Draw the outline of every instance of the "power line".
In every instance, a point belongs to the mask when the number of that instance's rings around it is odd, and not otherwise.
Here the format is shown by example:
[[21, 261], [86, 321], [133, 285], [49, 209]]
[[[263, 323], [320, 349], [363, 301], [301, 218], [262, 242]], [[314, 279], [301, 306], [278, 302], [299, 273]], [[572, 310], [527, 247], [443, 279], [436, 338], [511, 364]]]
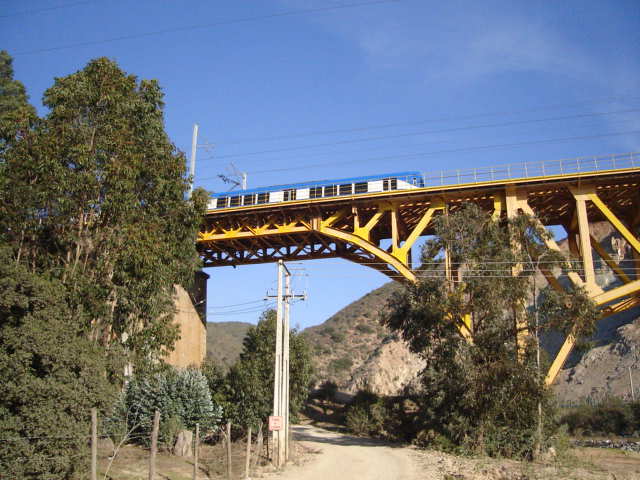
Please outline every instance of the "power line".
[[[640, 133], [640, 130], [630, 130], [632, 131], [616, 132], [605, 134], [545, 139], [532, 141], [501, 144], [484, 145], [427, 152], [421, 152], [408, 154], [392, 155], [353, 160], [347, 160], [335, 162], [327, 162], [315, 164], [309, 164], [291, 167], [250, 171], [249, 174], [258, 174], [302, 170], [313, 168], [329, 166], [389, 160], [446, 154], [486, 150], [501, 148], [517, 147], [541, 144], [592, 139], [634, 134]], [[209, 177], [200, 180], [207, 180], [215, 177]]]
[[90, 46], [160, 35], [201, 29], [205, 29], [257, 21], [289, 16], [317, 13], [343, 9], [377, 5], [380, 4], [395, 3], [400, 0], [376, 0], [371, 1], [305, 9], [293, 10], [270, 14], [257, 16], [234, 19], [204, 24], [193, 25], [171, 28], [136, 34], [124, 35], [101, 40], [81, 42], [54, 47], [38, 49], [15, 53], [14, 56], [29, 55], [69, 49], [79, 47]]
[[633, 100], [640, 98], [635, 96], [616, 96], [612, 97], [606, 97], [587, 100], [571, 104], [550, 105], [532, 109], [483, 113], [453, 117], [447, 117], [427, 119], [409, 122], [402, 122], [354, 127], [342, 129], [328, 130], [321, 130], [258, 138], [233, 139], [228, 141], [219, 141], [227, 145], [266, 142], [294, 138], [300, 138], [313, 136], [330, 135], [344, 133], [352, 133], [373, 130], [406, 126], [410, 126], [431, 123], [456, 121], [490, 117], [514, 115], [552, 110], [566, 109], [593, 103], [612, 101]]
[[263, 299], [259, 299], [261, 300], [257, 300], [246, 302], [235, 304], [227, 305], [215, 306], [207, 305], [208, 310], [210, 308], [222, 309], [234, 307], [247, 305], [259, 303], [263, 303], [266, 301]]
[[[359, 148], [345, 150], [341, 149], [337, 151], [323, 151], [296, 153], [294, 157], [287, 157], [277, 156], [278, 160], [284, 162], [290, 159], [296, 162], [300, 162], [300, 159], [305, 159], [321, 157], [325, 157], [329, 155], [349, 155], [358, 154], [363, 152], [380, 151], [381, 147], [379, 146], [373, 146], [375, 147]], [[412, 147], [416, 147], [431, 146], [443, 144], [449, 144], [453, 141], [449, 138], [446, 139], [437, 140], [429, 140], [428, 142], [412, 143], [409, 145]], [[634, 128], [636, 118], [629, 118], [627, 119], [610, 120], [608, 123], [610, 128], [614, 128], [614, 123], [616, 128], [621, 128], [631, 121]], [[218, 178], [218, 176], [208, 176], [200, 178], [200, 180], [208, 180]], [[206, 157], [202, 160], [207, 160], [214, 157]], [[584, 124], [580, 127], [594, 126], [589, 124], [584, 126]]]
[[[442, 129], [403, 133], [399, 134], [370, 137], [355, 139], [350, 139], [324, 143], [289, 147], [243, 153], [220, 155], [216, 155], [216, 159], [221, 159], [260, 155], [322, 147], [366, 142], [390, 139], [404, 138], [414, 136], [445, 133], [472, 130], [476, 129], [491, 128], [546, 122], [590, 117], [611, 115], [633, 113], [640, 111], [639, 109], [631, 109], [618, 111], [586, 113], [564, 116], [535, 119], [519, 120], [499, 123], [472, 125]], [[202, 160], [208, 159], [213, 157], [206, 157]]]
[[81, 1], [54, 6], [22, 11], [3, 15], [0, 15], [0, 18], [8, 18], [18, 16], [22, 16], [40, 13], [42, 12], [62, 9], [82, 5], [92, 3], [95, 1], [93, 0], [84, 0], [86, 1]]

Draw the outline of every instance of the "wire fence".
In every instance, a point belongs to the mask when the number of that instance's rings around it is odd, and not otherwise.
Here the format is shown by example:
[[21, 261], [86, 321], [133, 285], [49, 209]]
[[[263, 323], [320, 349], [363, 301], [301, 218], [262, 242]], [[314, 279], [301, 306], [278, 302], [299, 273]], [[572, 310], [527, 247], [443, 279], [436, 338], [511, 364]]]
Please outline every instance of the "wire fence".
[[228, 424], [213, 432], [193, 432], [186, 430], [167, 434], [167, 425], [162, 423], [161, 417], [150, 433], [139, 433], [135, 429], [117, 434], [98, 434], [98, 429], [103, 427], [96, 415], [91, 434], [72, 436], [18, 435], [0, 435], [0, 449], [13, 465], [0, 465], [0, 471], [18, 471], [22, 468], [31, 469], [33, 465], [59, 465], [61, 471], [71, 464], [89, 468], [91, 480], [107, 480], [121, 478], [178, 478], [235, 480], [248, 478], [259, 469], [271, 463], [269, 437], [260, 425], [258, 430], [246, 426]]

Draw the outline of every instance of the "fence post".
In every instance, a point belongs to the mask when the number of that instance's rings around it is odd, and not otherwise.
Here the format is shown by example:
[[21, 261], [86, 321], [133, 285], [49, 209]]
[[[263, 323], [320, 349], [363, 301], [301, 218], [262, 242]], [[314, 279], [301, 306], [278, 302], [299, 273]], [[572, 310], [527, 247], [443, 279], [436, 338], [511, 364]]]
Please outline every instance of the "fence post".
[[263, 443], [263, 434], [262, 427], [263, 429], [262, 420], [259, 425], [257, 436], [256, 453], [257, 454], [253, 457], [252, 468], [253, 466], [254, 470], [258, 463], [261, 453], [262, 455]]
[[159, 430], [160, 412], [156, 409], [154, 416], [153, 426], [151, 438], [151, 450], [149, 462], [149, 480], [154, 480], [155, 476], [156, 459], [157, 449], [158, 434]]
[[245, 471], [245, 480], [248, 480], [250, 477], [250, 472], [251, 450], [251, 439], [252, 429], [250, 425], [248, 429], [247, 440], [246, 452]]
[[97, 421], [97, 409], [92, 407], [91, 412], [91, 480], [97, 480]]
[[232, 468], [231, 461], [232, 463], [231, 446], [231, 424], [229, 421], [226, 426], [227, 460], [227, 476], [228, 480], [232, 480]]
[[197, 480], [198, 463], [199, 455], [199, 423], [196, 423], [195, 433], [194, 448], [194, 461], [193, 476], [193, 480]]

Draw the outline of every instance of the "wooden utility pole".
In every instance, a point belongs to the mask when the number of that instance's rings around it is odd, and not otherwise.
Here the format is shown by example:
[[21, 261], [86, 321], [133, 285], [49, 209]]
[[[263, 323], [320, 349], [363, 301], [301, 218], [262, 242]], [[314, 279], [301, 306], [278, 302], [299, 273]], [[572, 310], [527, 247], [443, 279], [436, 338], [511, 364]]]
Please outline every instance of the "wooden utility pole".
[[92, 407], [91, 412], [91, 480], [97, 480], [97, 426], [98, 422], [97, 417], [97, 409]]
[[248, 429], [246, 449], [245, 466], [245, 480], [249, 480], [250, 478], [250, 474], [251, 452], [251, 441], [252, 429], [249, 425]]
[[226, 428], [227, 460], [227, 476], [228, 480], [232, 480], [232, 468], [231, 435], [231, 422], [227, 422]]
[[151, 439], [151, 450], [149, 464], [149, 480], [154, 480], [155, 476], [156, 459], [159, 428], [160, 412], [156, 409], [154, 416], [153, 427]]
[[196, 423], [195, 433], [194, 446], [194, 461], [193, 476], [193, 480], [197, 480], [198, 463], [199, 457], [199, 423]]

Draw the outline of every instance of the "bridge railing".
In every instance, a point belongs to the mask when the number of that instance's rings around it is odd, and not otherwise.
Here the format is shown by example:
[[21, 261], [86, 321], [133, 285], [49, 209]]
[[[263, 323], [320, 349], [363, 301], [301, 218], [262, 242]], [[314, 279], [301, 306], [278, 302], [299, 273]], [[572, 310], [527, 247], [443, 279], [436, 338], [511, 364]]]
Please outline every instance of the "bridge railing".
[[425, 187], [480, 183], [501, 180], [552, 176], [557, 175], [584, 173], [640, 167], [640, 153], [635, 151], [630, 153], [601, 156], [594, 156], [555, 160], [517, 163], [467, 169], [450, 170], [423, 174]]

